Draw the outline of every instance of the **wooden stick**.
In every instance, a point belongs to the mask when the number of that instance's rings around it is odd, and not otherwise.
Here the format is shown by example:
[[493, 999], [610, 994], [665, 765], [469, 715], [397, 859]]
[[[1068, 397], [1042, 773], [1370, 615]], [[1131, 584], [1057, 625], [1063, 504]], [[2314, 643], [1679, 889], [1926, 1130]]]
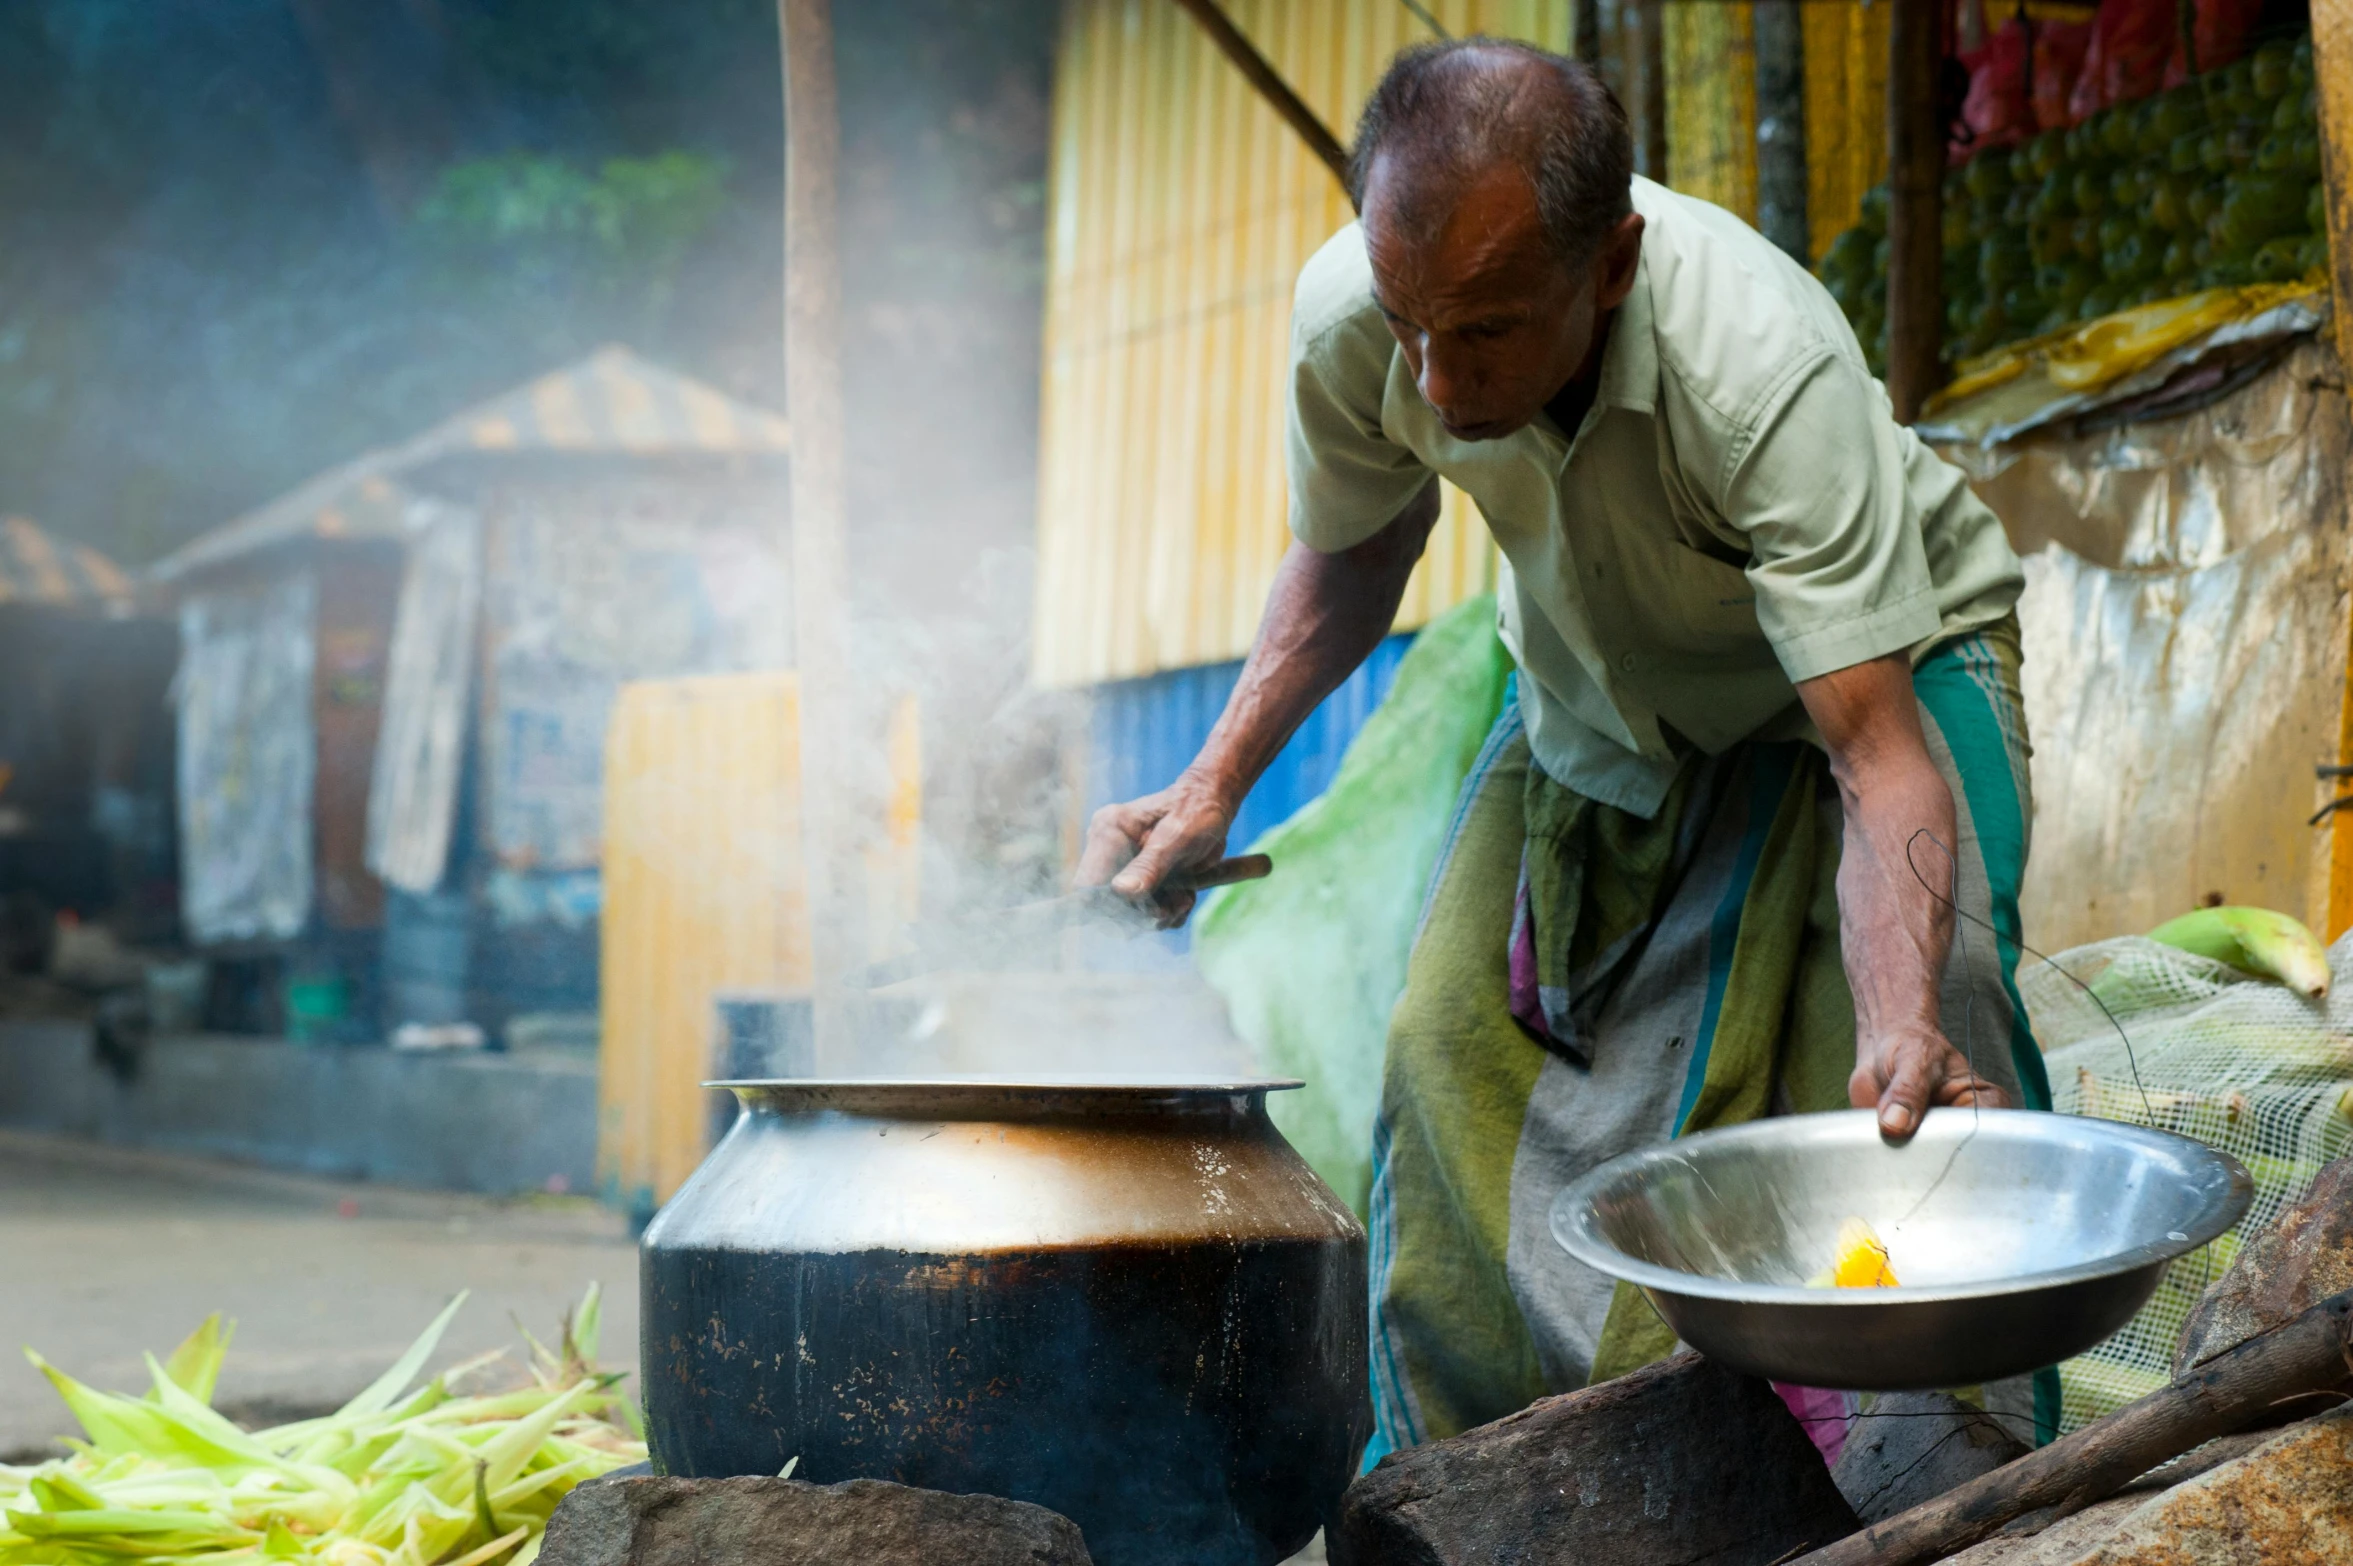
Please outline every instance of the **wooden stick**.
[[1348, 181], [1348, 152], [1308, 106], [1302, 101], [1267, 60], [1233, 24], [1213, 0], [1176, 0], [1194, 19], [1217, 46], [1345, 186]]
[[2245, 1429], [2288, 1398], [2342, 1384], [2353, 1370], [2353, 1290], [2331, 1297], [2278, 1328], [2247, 1341], [2159, 1390], [2039, 1450], [1896, 1517], [1799, 1558], [1791, 1566], [1907, 1566], [1943, 1559], [2030, 1513], [2042, 1513], [2055, 1522], [2115, 1493], [2143, 1473], [2217, 1436]]
[[846, 501], [836, 186], [839, 128], [829, 0], [778, 0], [785, 108], [785, 360], [790, 449], [790, 553], [800, 725], [799, 784], [812, 972], [812, 1020], [818, 1069], [847, 1070], [849, 1055], [843, 987], [851, 958], [849, 901], [855, 850], [843, 783], [851, 776], [847, 628]]
[[1941, 196], [1945, 149], [1939, 90], [1942, 61], [1942, 8], [1925, 0], [1896, 0], [1889, 13], [1888, 134], [1890, 200], [1886, 388], [1898, 420], [1908, 424], [1917, 418], [1921, 404], [1941, 383], [1939, 360], [1943, 332]]

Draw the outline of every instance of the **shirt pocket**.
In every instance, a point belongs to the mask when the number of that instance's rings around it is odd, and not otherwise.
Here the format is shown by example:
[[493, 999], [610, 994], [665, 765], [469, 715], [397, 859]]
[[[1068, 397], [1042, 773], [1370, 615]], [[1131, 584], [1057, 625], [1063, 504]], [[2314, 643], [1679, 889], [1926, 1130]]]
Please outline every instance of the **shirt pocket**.
[[1674, 566], [1672, 593], [1674, 639], [1683, 650], [1699, 654], [1720, 656], [1736, 652], [1752, 654], [1767, 646], [1757, 614], [1757, 591], [1742, 568], [1678, 543], [1669, 547]]

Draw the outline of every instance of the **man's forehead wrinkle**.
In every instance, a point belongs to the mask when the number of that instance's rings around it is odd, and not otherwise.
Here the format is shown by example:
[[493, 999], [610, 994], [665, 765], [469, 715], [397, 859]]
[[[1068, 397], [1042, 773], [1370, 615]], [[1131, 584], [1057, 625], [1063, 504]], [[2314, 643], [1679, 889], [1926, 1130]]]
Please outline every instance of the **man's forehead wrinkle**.
[[1545, 243], [1532, 187], [1521, 173], [1507, 165], [1488, 169], [1481, 178], [1447, 187], [1430, 180], [1428, 171], [1388, 170], [1385, 158], [1365, 207], [1367, 248], [1376, 273], [1396, 288], [1386, 296], [1376, 287], [1376, 299], [1395, 314], [1407, 303], [1448, 310], [1489, 311], [1515, 302], [1511, 278]]

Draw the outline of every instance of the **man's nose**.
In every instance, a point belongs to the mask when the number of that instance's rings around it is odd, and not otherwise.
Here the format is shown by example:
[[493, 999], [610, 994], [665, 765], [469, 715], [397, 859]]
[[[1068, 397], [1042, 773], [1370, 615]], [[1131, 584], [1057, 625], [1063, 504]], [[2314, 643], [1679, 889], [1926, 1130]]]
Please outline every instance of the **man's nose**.
[[1433, 342], [1425, 345], [1418, 380], [1419, 389], [1429, 406], [1450, 422], [1459, 422], [1457, 416], [1467, 411], [1473, 384], [1458, 357]]

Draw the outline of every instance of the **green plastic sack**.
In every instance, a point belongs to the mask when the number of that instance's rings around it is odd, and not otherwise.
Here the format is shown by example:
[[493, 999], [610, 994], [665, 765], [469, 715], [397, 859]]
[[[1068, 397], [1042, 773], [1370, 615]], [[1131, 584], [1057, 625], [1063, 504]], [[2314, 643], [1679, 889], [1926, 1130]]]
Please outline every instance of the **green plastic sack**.
[[1424, 628], [1401, 661], [1390, 693], [1354, 739], [1327, 791], [1250, 847], [1275, 859], [1273, 876], [1217, 893], [1197, 917], [1193, 950], [1199, 970], [1225, 1000], [1236, 1032], [1256, 1048], [1269, 1071], [1306, 1078], [1305, 1089], [1270, 1097], [1273, 1120], [1324, 1180], [1363, 1214], [1369, 1197], [1371, 1137], [1389, 1017], [1401, 989], [1426, 886], [1450, 822], [1459, 790], [1500, 710], [1511, 662], [1496, 635], [1494, 599], [1485, 595], [1457, 606]]

